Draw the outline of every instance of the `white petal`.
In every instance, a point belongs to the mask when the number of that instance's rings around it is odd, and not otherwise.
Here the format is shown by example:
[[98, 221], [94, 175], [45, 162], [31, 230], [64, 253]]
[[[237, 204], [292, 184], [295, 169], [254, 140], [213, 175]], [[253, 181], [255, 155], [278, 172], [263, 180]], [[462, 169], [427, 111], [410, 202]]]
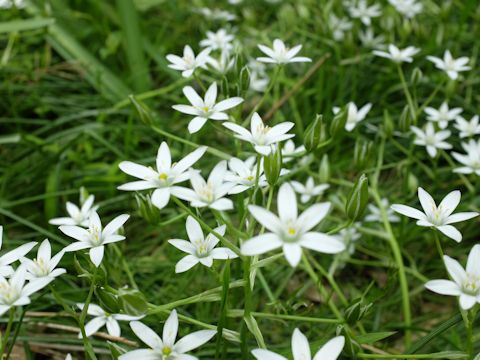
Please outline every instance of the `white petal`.
[[324, 345], [322, 347], [314, 356], [313, 360], [336, 360], [340, 354], [344, 347], [345, 342], [345, 338], [341, 335], [330, 340]]
[[302, 252], [301, 246], [299, 244], [289, 243], [284, 243], [283, 246], [283, 252], [285, 257], [289, 263], [292, 267], [296, 267], [300, 261], [301, 260]]
[[119, 164], [119, 168], [124, 172], [130, 175], [144, 180], [148, 178], [152, 178], [157, 176], [157, 173], [152, 169], [145, 166], [141, 165], [128, 161], [124, 161]]
[[282, 242], [278, 236], [272, 233], [265, 234], [259, 235], [248, 240], [241, 245], [241, 253], [244, 255], [249, 256], [262, 254], [278, 248], [282, 246]]
[[113, 219], [111, 222], [106, 225], [102, 233], [105, 237], [113, 234], [128, 220], [130, 216], [126, 214], [122, 214]]
[[432, 291], [439, 294], [444, 295], [458, 296], [461, 294], [461, 290], [458, 285], [454, 282], [449, 280], [431, 280], [426, 283], [425, 286], [428, 290]]
[[327, 202], [328, 203], [322, 203], [316, 204], [311, 206], [302, 213], [299, 217], [297, 223], [303, 231], [309, 231], [319, 223], [327, 214], [330, 209], [331, 204]]
[[303, 235], [300, 242], [301, 246], [309, 249], [324, 253], [333, 254], [341, 252], [345, 250], [345, 243], [335, 237], [327, 235], [322, 233], [311, 232]]
[[166, 346], [173, 347], [177, 335], [178, 329], [178, 318], [176, 310], [172, 310], [164, 325], [162, 339], [165, 345]]
[[110, 335], [118, 337], [121, 335], [121, 330], [118, 322], [112, 317], [108, 317], [106, 324], [107, 330]]
[[187, 335], [178, 341], [175, 345], [175, 351], [181, 353], [185, 353], [190, 351], [204, 344], [210, 340], [216, 334], [216, 330], [200, 330], [202, 331], [197, 331]]
[[453, 280], [456, 283], [460, 285], [463, 284], [466, 278], [466, 273], [462, 266], [454, 259], [450, 257], [445, 255], [443, 258], [445, 264], [448, 272], [450, 276]]
[[461, 294], [460, 297], [459, 301], [460, 303], [460, 307], [464, 310], [468, 310], [472, 308], [475, 304], [476, 303], [476, 299], [474, 296], [465, 294]]
[[477, 276], [480, 277], [480, 244], [476, 244], [471, 250], [468, 257], [466, 269], [466, 272]]
[[156, 351], [149, 349], [137, 349], [139, 350], [134, 350], [121, 355], [120, 355], [118, 359], [121, 360], [158, 360], [159, 356], [158, 351]]
[[311, 360], [311, 355], [310, 348], [308, 340], [304, 334], [297, 328], [293, 332], [291, 344], [294, 359], [299, 359]]
[[298, 213], [297, 202], [295, 192], [289, 183], [284, 183], [280, 188], [278, 194], [278, 199], [277, 204], [280, 220], [284, 223], [297, 220]]
[[258, 360], [287, 360], [287, 358], [272, 352], [268, 350], [262, 349], [254, 349], [256, 350], [252, 350], [252, 355]]
[[[148, 346], [153, 349], [158, 349], [163, 347], [163, 343], [161, 338], [150, 328], [142, 323], [138, 321], [130, 321], [130, 326], [137, 337], [143, 341]], [[137, 360], [139, 359], [134, 359]]]
[[76, 226], [63, 225], [65, 226], [59, 226], [59, 230], [65, 234], [66, 235], [80, 241], [84, 241], [89, 238], [90, 234], [89, 233], [86, 229]]
[[198, 132], [204, 125], [207, 121], [207, 118], [197, 116], [190, 121], [188, 125], [188, 131], [192, 134]]
[[425, 214], [429, 214], [432, 213], [433, 209], [436, 208], [435, 202], [431, 195], [422, 188], [420, 186], [418, 189], [418, 197]]
[[257, 221], [268, 229], [273, 232], [278, 233], [282, 231], [282, 223], [278, 217], [274, 214], [267, 210], [259, 206], [251, 205], [247, 208]]
[[400, 204], [393, 204], [392, 206], [391, 204], [391, 209], [398, 213], [406, 216], [409, 217], [420, 220], [424, 220], [426, 219], [426, 215], [419, 210], [412, 207]]
[[162, 142], [159, 148], [157, 153], [156, 164], [158, 172], [160, 172], [170, 170], [171, 166], [171, 157], [170, 150], [167, 143], [166, 142]]
[[462, 212], [460, 213], [452, 214], [446, 219], [445, 224], [450, 224], [459, 222], [471, 219], [478, 216], [480, 214], [476, 212]]
[[170, 189], [168, 188], [164, 188], [160, 189], [156, 189], [153, 193], [151, 198], [152, 204], [156, 206], [159, 209], [163, 209], [168, 203], [170, 199]]
[[177, 273], [181, 273], [187, 271], [197, 264], [198, 264], [199, 260], [198, 258], [192, 255], [188, 255], [178, 261], [175, 267], [175, 272]]
[[103, 326], [104, 326], [106, 321], [104, 317], [97, 317], [89, 321], [85, 326], [85, 332], [87, 337], [88, 337], [95, 333]]
[[462, 238], [462, 234], [454, 227], [451, 225], [443, 225], [441, 226], [437, 226], [436, 228], [443, 233], [443, 234], [457, 242], [461, 242]]
[[90, 258], [93, 264], [97, 267], [100, 265], [103, 259], [104, 253], [104, 246], [98, 246], [90, 249], [89, 256], [90, 254]]
[[460, 191], [456, 190], [455, 190], [446, 195], [439, 205], [439, 209], [441, 207], [443, 212], [448, 216], [448, 215], [452, 214], [455, 209], [458, 205], [460, 201], [461, 197], [461, 195]]

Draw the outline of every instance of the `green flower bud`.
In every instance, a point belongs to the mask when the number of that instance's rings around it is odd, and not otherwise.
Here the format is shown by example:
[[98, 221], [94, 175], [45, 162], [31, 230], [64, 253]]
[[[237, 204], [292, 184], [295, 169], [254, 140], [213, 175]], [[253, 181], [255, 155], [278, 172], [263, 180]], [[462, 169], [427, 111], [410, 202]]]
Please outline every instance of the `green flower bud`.
[[415, 67], [411, 75], [410, 79], [410, 83], [414, 86], [418, 84], [421, 80], [423, 76], [423, 74], [420, 68], [416, 67]]
[[410, 194], [414, 194], [417, 193], [419, 185], [418, 179], [417, 178], [413, 173], [409, 172], [407, 176], [407, 187]]
[[221, 88], [220, 90], [223, 95], [227, 98], [230, 97], [229, 84], [229, 82], [226, 76], [223, 76], [222, 79], [221, 84]]
[[384, 132], [387, 138], [390, 138], [392, 135], [395, 129], [393, 121], [387, 109], [385, 109], [384, 112]]
[[145, 297], [139, 290], [133, 289], [119, 289], [118, 294], [118, 302], [120, 306], [124, 313], [132, 315], [144, 315], [148, 309], [148, 305], [147, 301]]
[[351, 305], [345, 309], [345, 319], [349, 325], [353, 325], [364, 318], [366, 316], [373, 305], [372, 303], [365, 304], [363, 298], [360, 298], [353, 301]]
[[86, 188], [82, 186], [80, 189], [80, 203], [82, 206], [85, 201], [86, 201], [90, 194], [89, 193], [86, 189]]
[[323, 121], [323, 115], [317, 114], [315, 120], [311, 123], [309, 125], [305, 131], [304, 136], [304, 145], [306, 150], [310, 152], [316, 150], [325, 139], [326, 137], [326, 132], [325, 125]]
[[240, 77], [239, 86], [239, 95], [244, 93], [249, 89], [250, 83], [250, 71], [248, 67], [246, 66], [244, 66], [240, 71], [239, 79]]
[[348, 109], [344, 107], [335, 115], [330, 125], [330, 135], [333, 139], [334, 138], [344, 131], [348, 116]]
[[273, 151], [270, 155], [263, 158], [264, 162], [264, 171], [267, 181], [270, 186], [274, 186], [277, 182], [281, 171], [283, 162], [282, 161], [282, 157], [281, 150], [280, 146], [275, 150], [277, 151]]
[[352, 222], [356, 221], [361, 218], [364, 212], [368, 202], [369, 193], [368, 192], [368, 179], [365, 174], [362, 174], [356, 182], [349, 195], [347, 199], [345, 210], [348, 219]]
[[372, 142], [369, 140], [365, 140], [360, 138], [355, 142], [354, 155], [354, 164], [359, 168], [363, 168], [368, 161], [370, 156], [372, 146]]
[[319, 173], [319, 179], [321, 183], [328, 183], [330, 179], [331, 174], [330, 172], [329, 159], [327, 154], [323, 154], [320, 164]]
[[405, 105], [401, 114], [399, 121], [399, 127], [402, 132], [408, 132], [410, 129], [411, 124], [412, 126], [412, 120], [410, 110], [408, 105]]
[[117, 296], [111, 292], [102, 287], [96, 287], [95, 290], [95, 294], [98, 300], [100, 306], [107, 312], [111, 314], [115, 314], [120, 312], [120, 308], [118, 302]]
[[153, 122], [153, 117], [151, 113], [151, 111], [148, 106], [134, 96], [135, 95], [131, 95], [130, 94], [129, 99], [134, 106], [138, 113], [141, 121], [147, 125], [151, 125]]

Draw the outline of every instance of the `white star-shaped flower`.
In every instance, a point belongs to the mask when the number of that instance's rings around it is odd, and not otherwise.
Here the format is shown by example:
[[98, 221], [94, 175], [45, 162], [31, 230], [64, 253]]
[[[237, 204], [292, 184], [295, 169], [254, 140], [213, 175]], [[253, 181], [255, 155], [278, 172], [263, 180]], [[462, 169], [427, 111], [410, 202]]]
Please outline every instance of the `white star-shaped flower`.
[[84, 227], [88, 227], [89, 218], [92, 213], [98, 210], [98, 206], [94, 206], [94, 202], [95, 198], [94, 195], [89, 195], [87, 199], [83, 203], [80, 207], [71, 202], [66, 202], [66, 209], [70, 217], [66, 217], [54, 218], [48, 221], [51, 225], [75, 225]]
[[252, 204], [248, 208], [250, 212], [256, 219], [261, 224], [270, 232], [253, 237], [242, 244], [241, 249], [242, 254], [248, 256], [258, 255], [282, 247], [284, 255], [292, 267], [297, 266], [300, 261], [302, 253], [302, 248], [307, 248], [319, 252], [331, 254], [338, 253], [345, 250], [345, 245], [335, 237], [319, 232], [311, 231], [327, 214], [330, 208], [330, 203], [320, 203], [311, 206], [298, 216], [297, 200], [295, 193], [290, 184], [284, 183], [279, 190], [277, 204], [279, 216], [261, 207]]
[[410, 19], [421, 13], [423, 9], [423, 4], [414, 0], [389, 0], [389, 3], [393, 6], [394, 6], [396, 10], [407, 18]]
[[420, 146], [425, 146], [430, 157], [434, 158], [437, 155], [438, 149], [451, 149], [452, 145], [444, 141], [449, 138], [452, 133], [448, 130], [443, 130], [436, 132], [434, 126], [431, 122], [428, 122], [426, 126], [425, 131], [415, 126], [410, 127], [414, 133], [416, 137], [413, 143]]
[[186, 354], [196, 348], [206, 343], [216, 334], [216, 330], [202, 330], [194, 332], [176, 341], [179, 326], [177, 312], [173, 310], [164, 325], [162, 339], [152, 329], [138, 321], [132, 321], [130, 325], [133, 331], [139, 339], [150, 347], [147, 349], [139, 349], [131, 351], [119, 356], [119, 360], [172, 360], [199, 360], [194, 356]]
[[[350, 133], [357, 125], [359, 123], [365, 119], [367, 114], [372, 109], [372, 104], [368, 103], [359, 109], [358, 109], [356, 104], [350, 101], [347, 105], [347, 119], [345, 125], [345, 129]], [[333, 107], [333, 114], [338, 114], [340, 111], [340, 107]]]
[[[189, 254], [183, 258], [176, 264], [175, 271], [177, 273], [183, 273], [199, 263], [207, 267], [211, 267], [214, 259], [221, 260], [232, 259], [238, 257], [233, 251], [225, 247], [216, 247], [219, 241], [219, 239], [212, 233], [208, 234], [206, 238], [205, 238], [200, 225], [193, 217], [188, 216], [186, 222], [186, 228], [189, 241], [178, 239], [172, 239], [167, 241], [178, 249]], [[214, 232], [224, 236], [226, 227], [227, 226], [223, 225], [214, 229]]]
[[452, 214], [460, 202], [461, 196], [461, 192], [457, 190], [450, 192], [441, 202], [437, 207], [433, 198], [423, 188], [418, 187], [418, 197], [422, 206], [423, 212], [407, 205], [398, 204], [394, 204], [390, 207], [398, 213], [417, 220], [417, 225], [427, 227], [432, 227], [437, 229], [450, 238], [459, 243], [462, 239], [462, 234], [451, 224], [471, 219], [479, 215], [477, 212], [463, 212]]
[[345, 33], [351, 30], [353, 26], [352, 22], [350, 21], [346, 18], [340, 18], [335, 15], [336, 14], [330, 13], [328, 19], [329, 27], [332, 33], [333, 37], [334, 40], [339, 41], [343, 40], [345, 37]]
[[[291, 344], [293, 360], [312, 360], [310, 346], [307, 338], [297, 327], [293, 332]], [[345, 340], [344, 336], [339, 336], [330, 340], [320, 348], [313, 358], [313, 360], [336, 360], [344, 348]], [[256, 349], [251, 352], [257, 360], [287, 360], [287, 358], [265, 349]]]
[[128, 220], [129, 215], [124, 214], [120, 215], [115, 218], [103, 228], [101, 221], [97, 213], [95, 211], [90, 217], [89, 228], [85, 229], [77, 226], [67, 226], [69, 225], [60, 226], [59, 229], [64, 234], [77, 240], [77, 241], [64, 248], [65, 252], [77, 251], [85, 249], [90, 249], [89, 253], [92, 263], [97, 267], [101, 264], [104, 254], [104, 245], [124, 240], [125, 236], [117, 234], [117, 230]]
[[[228, 162], [229, 171], [225, 174], [225, 182], [231, 183], [232, 187], [228, 193], [231, 194], [237, 194], [245, 191], [255, 186], [257, 182], [257, 165], [255, 161], [256, 159], [253, 155], [244, 161], [237, 158], [231, 158]], [[258, 187], [264, 187], [268, 185], [263, 168], [263, 162], [261, 162], [258, 175]]]
[[[13, 250], [7, 252], [0, 257], [0, 277], [7, 277], [11, 276], [14, 272], [14, 270], [10, 264], [14, 263], [14, 262], [19, 260], [25, 256], [31, 249], [37, 245], [37, 242], [29, 242], [18, 247]], [[3, 242], [3, 226], [0, 226], [0, 249], [2, 248]]]
[[183, 52], [183, 57], [177, 56], [179, 55], [170, 54], [166, 56], [167, 60], [171, 63], [167, 66], [173, 69], [181, 71], [183, 77], [187, 78], [193, 75], [194, 71], [198, 68], [204, 68], [207, 62], [210, 49], [205, 49], [196, 56], [192, 49], [189, 45], [185, 45]]
[[373, 50], [373, 54], [377, 56], [389, 59], [396, 63], [406, 62], [411, 63], [413, 60], [413, 56], [420, 52], [420, 49], [412, 46], [408, 46], [408, 47], [404, 49], [400, 49], [391, 43], [388, 47], [388, 52], [377, 50]]
[[466, 269], [461, 266], [458, 261], [448, 256], [444, 256], [443, 259], [448, 272], [452, 280], [433, 280], [426, 282], [425, 287], [429, 290], [442, 295], [455, 296], [459, 297], [460, 307], [464, 310], [470, 310], [476, 303], [480, 303], [480, 245], [475, 245], [470, 252], [468, 257]]
[[233, 44], [234, 36], [230, 34], [229, 35], [225, 29], [220, 29], [216, 32], [207, 31], [206, 35], [208, 35], [206, 39], [200, 41], [200, 46], [204, 47], [211, 50], [219, 50], [228, 52], [233, 49]]
[[457, 173], [467, 174], [471, 174], [473, 173], [480, 176], [480, 141], [471, 140], [467, 143], [462, 143], [462, 146], [466, 152], [466, 154], [461, 154], [457, 152], [452, 152], [452, 156], [460, 163], [464, 166], [452, 170]]
[[242, 126], [229, 122], [223, 123], [224, 126], [236, 133], [235, 136], [236, 137], [252, 144], [257, 152], [262, 155], [267, 156], [275, 149], [271, 146], [285, 140], [289, 139], [295, 136], [294, 134], [286, 134], [295, 124], [291, 122], [284, 122], [271, 127], [265, 125], [258, 113], [254, 113], [252, 117], [250, 126], [251, 130], [250, 132]]
[[432, 107], [426, 107], [424, 111], [427, 115], [427, 120], [438, 123], [439, 127], [443, 129], [447, 128], [449, 121], [454, 120], [463, 112], [463, 109], [458, 107], [450, 109], [447, 102], [443, 102], [438, 110]]
[[456, 122], [455, 127], [459, 132], [460, 137], [462, 138], [475, 136], [480, 134], [480, 128], [479, 117], [480, 116], [476, 115], [472, 117], [470, 121], [468, 121], [462, 117], [461, 116], [457, 116], [455, 120]]
[[305, 185], [297, 181], [291, 181], [292, 186], [297, 193], [301, 195], [300, 199], [302, 203], [306, 203], [313, 197], [319, 196], [321, 194], [327, 189], [329, 188], [329, 184], [323, 184], [315, 185], [314, 179], [310, 176], [306, 181]]
[[366, 0], [359, 0], [356, 4], [354, 3], [350, 5], [348, 9], [352, 18], [356, 18], [361, 20], [364, 25], [369, 26], [371, 25], [371, 18], [379, 17], [382, 13], [380, 5], [376, 4], [369, 6]]
[[307, 57], [299, 57], [295, 56], [301, 51], [302, 45], [297, 45], [292, 48], [288, 48], [283, 41], [279, 39], [275, 39], [273, 42], [273, 48], [260, 44], [259, 43], [258, 48], [268, 57], [259, 57], [255, 60], [266, 63], [283, 64], [299, 62], [311, 62], [311, 59]]
[[469, 57], [461, 57], [457, 59], [453, 58], [450, 51], [446, 49], [443, 59], [437, 57], [431, 56], [427, 56], [427, 59], [434, 63], [437, 68], [446, 72], [450, 78], [454, 80], [458, 78], [458, 73], [461, 72], [467, 71], [471, 69], [471, 67], [466, 65], [469, 61]]
[[[383, 219], [380, 208], [373, 204], [368, 204], [367, 207], [369, 211], [369, 214], [365, 216], [365, 221], [368, 222], [378, 222], [383, 223]], [[384, 198], [382, 200], [381, 198], [382, 207], [385, 209], [388, 221], [391, 222], [399, 222], [400, 218], [396, 215], [392, 208], [390, 208], [388, 199]]]
[[201, 158], [207, 149], [205, 146], [201, 147], [190, 153], [178, 162], [172, 164], [171, 153], [167, 142], [162, 142], [157, 153], [156, 164], [157, 170], [145, 166], [128, 161], [124, 161], [119, 164], [119, 168], [124, 172], [142, 180], [127, 183], [118, 187], [119, 190], [134, 191], [149, 189], [155, 189], [152, 195], [152, 203], [160, 209], [164, 208], [169, 202], [171, 194], [174, 197], [179, 188], [176, 184], [189, 180], [190, 176], [189, 170], [193, 164]]
[[297, 147], [296, 146], [293, 140], [289, 139], [284, 143], [281, 150], [282, 152], [282, 159], [283, 163], [287, 163], [298, 157], [303, 154], [306, 150], [304, 145], [301, 145]]
[[209, 119], [221, 121], [228, 120], [228, 116], [224, 111], [234, 107], [243, 102], [243, 99], [239, 97], [232, 97], [216, 103], [217, 95], [217, 85], [214, 81], [206, 91], [204, 99], [203, 100], [191, 86], [185, 86], [182, 91], [192, 105], [182, 105], [184, 104], [173, 105], [172, 108], [178, 111], [186, 114], [195, 116], [190, 122], [188, 126], [189, 133], [194, 133], [199, 131]]
[[221, 74], [225, 74], [230, 71], [233, 67], [235, 63], [235, 59], [234, 57], [230, 57], [229, 53], [223, 51], [218, 59], [216, 59], [210, 56], [207, 57], [207, 64], [213, 69], [217, 72]]
[[49, 241], [46, 238], [41, 244], [38, 249], [37, 255], [35, 259], [33, 260], [26, 258], [21, 259], [22, 264], [24, 264], [26, 268], [27, 272], [26, 276], [28, 280], [39, 278], [48, 278], [52, 280], [57, 277], [67, 272], [64, 268], [56, 268], [64, 254], [64, 250], [58, 252], [55, 256], [51, 257], [51, 246]]

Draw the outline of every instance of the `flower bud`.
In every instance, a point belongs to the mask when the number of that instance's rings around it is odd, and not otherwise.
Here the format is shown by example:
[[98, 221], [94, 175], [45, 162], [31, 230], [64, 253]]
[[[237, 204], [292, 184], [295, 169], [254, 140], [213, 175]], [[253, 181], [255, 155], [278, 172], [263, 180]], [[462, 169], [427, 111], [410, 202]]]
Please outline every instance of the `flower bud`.
[[417, 177], [412, 173], [410, 171], [407, 176], [407, 187], [410, 194], [416, 194], [418, 190], [419, 184]]
[[406, 106], [404, 107], [399, 120], [399, 127], [402, 132], [408, 132], [410, 129], [411, 124], [412, 126], [412, 120], [409, 107], [408, 105], [404, 105]]
[[348, 116], [348, 107], [344, 107], [336, 114], [335, 115], [330, 125], [330, 135], [333, 139], [334, 138], [339, 135], [342, 131], [344, 131]]
[[132, 315], [144, 315], [148, 309], [148, 304], [145, 297], [139, 290], [133, 289], [119, 289], [118, 294], [118, 300], [120, 307], [124, 313]]
[[317, 114], [315, 120], [311, 123], [309, 125], [305, 131], [304, 136], [304, 145], [307, 151], [311, 152], [318, 148], [321, 143], [326, 140], [326, 130], [325, 125], [323, 121], [323, 115]]
[[412, 85], [413, 86], [417, 85], [421, 80], [423, 76], [423, 74], [420, 68], [416, 67], [415, 67], [412, 73], [410, 78], [410, 82]]
[[274, 186], [277, 182], [283, 165], [281, 150], [280, 146], [274, 151], [272, 151], [270, 155], [263, 158], [264, 162], [264, 171], [267, 181], [270, 186]]
[[129, 99], [134, 106], [137, 111], [141, 121], [147, 125], [151, 125], [153, 122], [153, 117], [150, 110], [146, 104], [145, 104], [134, 96], [135, 95], [131, 95], [130, 94]]
[[228, 78], [225, 76], [223, 76], [222, 79], [220, 89], [221, 93], [227, 98], [230, 97], [229, 84]]
[[368, 313], [370, 309], [373, 305], [372, 303], [365, 304], [364, 299], [360, 298], [353, 301], [351, 305], [345, 309], [345, 319], [349, 325], [353, 325], [364, 318]]
[[250, 72], [249, 67], [245, 66], [240, 70], [239, 77], [239, 95], [243, 94], [244, 93], [249, 89], [250, 83]]
[[368, 179], [365, 174], [362, 174], [356, 182], [349, 195], [347, 199], [345, 210], [348, 219], [352, 222], [359, 220], [362, 216], [364, 212], [368, 202]]
[[80, 204], [83, 205], [85, 201], [86, 201], [90, 194], [89, 193], [86, 189], [86, 188], [82, 186], [80, 189]]
[[370, 156], [372, 146], [372, 142], [370, 140], [366, 140], [359, 138], [358, 138], [355, 143], [354, 154], [354, 164], [359, 168], [363, 168], [368, 161]]
[[389, 138], [392, 136], [394, 129], [394, 124], [389, 112], [388, 111], [386, 108], [384, 111], [384, 132], [386, 137]]
[[120, 312], [120, 308], [118, 302], [117, 296], [111, 292], [102, 287], [96, 287], [95, 290], [95, 294], [98, 300], [100, 306], [107, 312], [111, 314], [115, 314]]
[[330, 172], [329, 159], [327, 154], [323, 154], [320, 164], [319, 171], [319, 181], [322, 183], [328, 183], [330, 179], [331, 174]]

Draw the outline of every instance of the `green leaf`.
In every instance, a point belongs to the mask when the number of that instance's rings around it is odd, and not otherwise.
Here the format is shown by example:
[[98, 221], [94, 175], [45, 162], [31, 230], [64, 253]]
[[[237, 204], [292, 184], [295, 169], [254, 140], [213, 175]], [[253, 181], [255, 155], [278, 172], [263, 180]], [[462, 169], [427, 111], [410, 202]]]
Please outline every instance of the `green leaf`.
[[6, 22], [0, 23], [0, 33], [6, 33], [22, 31], [33, 30], [41, 28], [46, 27], [55, 23], [55, 19], [51, 18], [31, 18], [33, 19], [21, 20], [17, 20]]
[[397, 333], [395, 332], [376, 332], [374, 333], [369, 333], [361, 335], [356, 336], [355, 340], [356, 340], [361, 344], [372, 344], [378, 341], [382, 340], [395, 334]]

